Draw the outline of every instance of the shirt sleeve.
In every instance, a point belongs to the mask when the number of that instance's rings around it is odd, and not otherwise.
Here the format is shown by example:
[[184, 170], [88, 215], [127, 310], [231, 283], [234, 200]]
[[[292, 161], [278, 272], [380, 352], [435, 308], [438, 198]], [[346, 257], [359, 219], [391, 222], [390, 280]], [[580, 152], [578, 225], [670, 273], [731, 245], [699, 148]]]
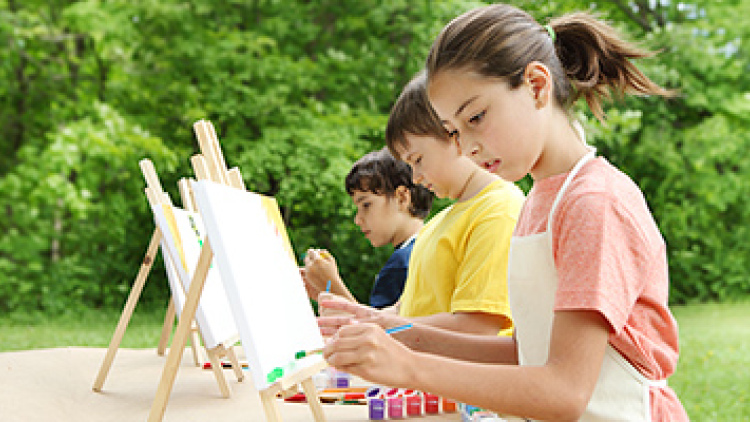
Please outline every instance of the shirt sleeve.
[[650, 279], [649, 248], [633, 217], [617, 198], [607, 192], [590, 192], [585, 194], [562, 201], [553, 219], [553, 246], [559, 281], [555, 306], [555, 310], [594, 310], [599, 312], [607, 319], [613, 332], [619, 333], [625, 325], [633, 307], [644, 288], [644, 283]]

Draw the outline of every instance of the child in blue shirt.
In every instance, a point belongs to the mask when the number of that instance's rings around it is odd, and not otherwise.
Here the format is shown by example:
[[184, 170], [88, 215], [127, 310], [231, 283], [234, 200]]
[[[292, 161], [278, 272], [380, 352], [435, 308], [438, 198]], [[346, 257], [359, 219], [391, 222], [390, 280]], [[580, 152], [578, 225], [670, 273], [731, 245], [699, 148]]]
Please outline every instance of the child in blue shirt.
[[[369, 305], [378, 308], [393, 306], [401, 296], [407, 275], [409, 259], [416, 235], [422, 227], [431, 207], [433, 196], [425, 187], [413, 184], [411, 168], [405, 163], [394, 158], [387, 148], [365, 154], [354, 164], [345, 180], [346, 190], [357, 207], [355, 222], [374, 247], [393, 245], [395, 250], [377, 275], [370, 294]], [[330, 279], [330, 292], [356, 302], [339, 274], [335, 259], [327, 250], [309, 249], [305, 257], [305, 266], [301, 271], [309, 297], [317, 300], [320, 291], [325, 291]]]

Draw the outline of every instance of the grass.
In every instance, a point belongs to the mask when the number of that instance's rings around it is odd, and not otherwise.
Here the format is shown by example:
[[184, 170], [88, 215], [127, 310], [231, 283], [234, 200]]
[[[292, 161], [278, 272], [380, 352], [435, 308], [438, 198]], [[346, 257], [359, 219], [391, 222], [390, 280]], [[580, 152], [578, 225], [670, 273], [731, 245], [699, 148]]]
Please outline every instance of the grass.
[[[107, 348], [120, 317], [120, 311], [91, 311], [51, 318], [40, 315], [22, 315], [0, 316], [0, 352], [6, 351], [50, 348], [74, 346]], [[164, 310], [158, 311], [136, 308], [127, 328], [120, 347], [127, 348], [155, 348], [158, 344], [164, 317]]]
[[750, 421], [750, 302], [731, 304], [711, 304], [674, 307], [673, 312], [680, 325], [680, 343], [681, 347], [680, 360], [675, 374], [670, 378], [669, 383], [679, 396], [692, 420], [697, 421]]
[[[681, 399], [692, 421], [707, 421], [726, 422], [750, 420], [750, 301], [739, 303], [676, 306], [672, 309], [680, 325], [681, 356], [676, 372], [668, 382]], [[107, 348], [119, 317], [119, 311], [88, 311], [79, 315], [67, 315], [52, 319], [37, 315], [24, 315], [0, 316], [0, 351], [22, 350], [74, 346], [96, 347]], [[136, 309], [120, 347], [129, 348], [153, 348], [157, 345], [163, 321], [163, 311]]]

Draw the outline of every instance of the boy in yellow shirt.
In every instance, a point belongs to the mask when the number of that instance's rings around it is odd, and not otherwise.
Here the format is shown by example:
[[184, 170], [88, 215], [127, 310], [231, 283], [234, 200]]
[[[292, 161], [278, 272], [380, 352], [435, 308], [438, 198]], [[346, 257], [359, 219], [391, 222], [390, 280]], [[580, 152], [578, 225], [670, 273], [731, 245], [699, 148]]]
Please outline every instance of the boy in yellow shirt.
[[[403, 324], [407, 319], [454, 331], [492, 335], [512, 333], [512, 320], [508, 305], [507, 282], [507, 268], [509, 243], [524, 197], [517, 187], [484, 170], [462, 155], [456, 142], [450, 138], [430, 107], [425, 92], [425, 77], [421, 73], [406, 86], [392, 109], [386, 130], [386, 141], [392, 153], [412, 167], [414, 181], [425, 186], [438, 196], [456, 199], [455, 203], [432, 218], [420, 232], [413, 249], [404, 293], [396, 306], [380, 312], [359, 305], [327, 300], [319, 302], [325, 308], [347, 311], [358, 319], [376, 322], [387, 328]], [[333, 334], [340, 325], [350, 322], [348, 317], [325, 317], [318, 320], [324, 335]], [[419, 348], [418, 342], [426, 340], [414, 338], [407, 331], [395, 336], [409, 346]]]

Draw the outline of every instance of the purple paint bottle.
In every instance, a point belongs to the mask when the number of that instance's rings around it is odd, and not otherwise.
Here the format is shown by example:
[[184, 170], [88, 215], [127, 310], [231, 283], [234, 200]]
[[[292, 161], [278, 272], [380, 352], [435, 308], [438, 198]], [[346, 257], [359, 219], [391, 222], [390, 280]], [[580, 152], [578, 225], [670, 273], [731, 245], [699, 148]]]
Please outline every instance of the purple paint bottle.
[[350, 385], [350, 374], [346, 373], [347, 372], [336, 371], [335, 374], [335, 388], [348, 388]]
[[385, 420], [385, 400], [380, 393], [380, 388], [376, 387], [370, 387], [365, 394], [368, 400], [369, 420]]

